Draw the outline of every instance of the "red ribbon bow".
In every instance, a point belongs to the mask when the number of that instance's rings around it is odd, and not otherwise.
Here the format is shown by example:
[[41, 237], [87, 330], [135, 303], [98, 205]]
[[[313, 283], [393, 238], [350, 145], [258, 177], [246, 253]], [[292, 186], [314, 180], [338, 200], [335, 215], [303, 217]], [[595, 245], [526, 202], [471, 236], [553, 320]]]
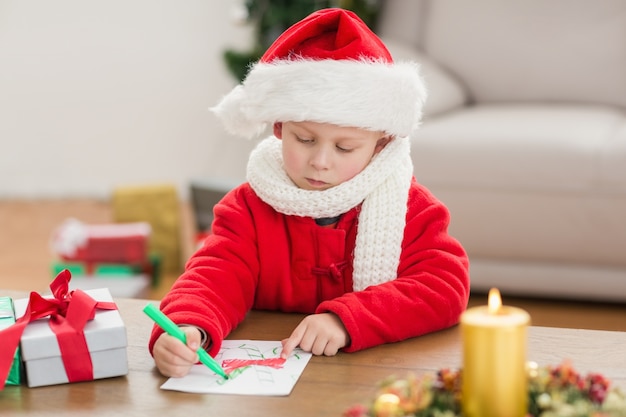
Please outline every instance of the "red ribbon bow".
[[17, 348], [26, 325], [35, 320], [50, 316], [49, 325], [56, 336], [69, 383], [93, 379], [93, 366], [83, 331], [86, 323], [94, 318], [96, 309], [114, 310], [118, 308], [114, 302], [107, 302], [97, 301], [81, 290], [69, 291], [69, 283], [71, 279], [71, 274], [67, 269], [60, 272], [49, 286], [55, 298], [45, 298], [35, 292], [31, 292], [26, 312], [10, 327], [0, 331], [0, 389], [3, 389], [9, 371]]

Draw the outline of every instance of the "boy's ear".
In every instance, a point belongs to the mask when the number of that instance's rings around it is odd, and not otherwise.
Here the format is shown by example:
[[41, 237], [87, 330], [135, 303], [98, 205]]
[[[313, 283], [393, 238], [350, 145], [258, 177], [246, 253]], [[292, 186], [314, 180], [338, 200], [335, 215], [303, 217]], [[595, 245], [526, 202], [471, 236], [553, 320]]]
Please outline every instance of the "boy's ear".
[[273, 133], [276, 138], [281, 139], [282, 139], [282, 122], [275, 122], [273, 125]]
[[377, 140], [377, 142], [374, 153], [375, 154], [379, 153], [385, 146], [393, 140], [394, 136], [392, 135], [387, 135]]

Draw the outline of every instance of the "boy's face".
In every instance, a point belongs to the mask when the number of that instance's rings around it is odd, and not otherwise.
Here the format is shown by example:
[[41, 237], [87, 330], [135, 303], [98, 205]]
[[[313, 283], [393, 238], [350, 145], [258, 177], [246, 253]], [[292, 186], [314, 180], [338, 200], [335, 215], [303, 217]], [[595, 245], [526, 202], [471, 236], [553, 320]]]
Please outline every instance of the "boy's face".
[[274, 124], [274, 135], [283, 141], [282, 150], [286, 172], [292, 181], [300, 188], [308, 190], [324, 190], [338, 185], [353, 178], [365, 168], [376, 153], [380, 152], [391, 139], [382, 132], [375, 132], [353, 127], [342, 127], [330, 124], [311, 122], [284, 122]]

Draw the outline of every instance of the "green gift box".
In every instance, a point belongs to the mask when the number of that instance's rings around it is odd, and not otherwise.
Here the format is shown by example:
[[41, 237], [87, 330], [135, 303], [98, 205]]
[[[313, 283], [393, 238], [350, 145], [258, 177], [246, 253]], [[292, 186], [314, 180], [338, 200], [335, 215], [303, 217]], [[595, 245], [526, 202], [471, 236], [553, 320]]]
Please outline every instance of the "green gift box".
[[54, 261], [51, 268], [52, 276], [56, 276], [65, 269], [69, 270], [73, 277], [87, 276], [102, 277], [113, 277], [128, 278], [140, 275], [149, 275], [151, 279], [151, 284], [153, 288], [157, 288], [160, 282], [161, 274], [161, 256], [156, 253], [150, 253], [145, 262], [141, 263], [130, 263], [126, 264], [120, 263], [101, 263]]
[[[0, 297], [0, 330], [7, 328], [14, 324], [16, 320], [12, 298], [8, 297]], [[21, 373], [20, 352], [19, 346], [14, 353], [13, 362], [6, 380], [6, 385], [20, 385], [22, 380]]]

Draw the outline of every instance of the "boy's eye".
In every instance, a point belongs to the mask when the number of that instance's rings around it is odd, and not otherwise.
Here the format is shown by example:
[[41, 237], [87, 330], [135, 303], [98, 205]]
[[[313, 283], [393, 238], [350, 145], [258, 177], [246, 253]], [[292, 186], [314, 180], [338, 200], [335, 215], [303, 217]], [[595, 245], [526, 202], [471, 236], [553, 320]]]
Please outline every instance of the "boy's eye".
[[312, 141], [311, 139], [307, 139], [297, 136], [296, 137], [297, 141], [303, 143], [311, 143]]
[[352, 149], [347, 148], [337, 145], [336, 148], [341, 152], [350, 152]]

